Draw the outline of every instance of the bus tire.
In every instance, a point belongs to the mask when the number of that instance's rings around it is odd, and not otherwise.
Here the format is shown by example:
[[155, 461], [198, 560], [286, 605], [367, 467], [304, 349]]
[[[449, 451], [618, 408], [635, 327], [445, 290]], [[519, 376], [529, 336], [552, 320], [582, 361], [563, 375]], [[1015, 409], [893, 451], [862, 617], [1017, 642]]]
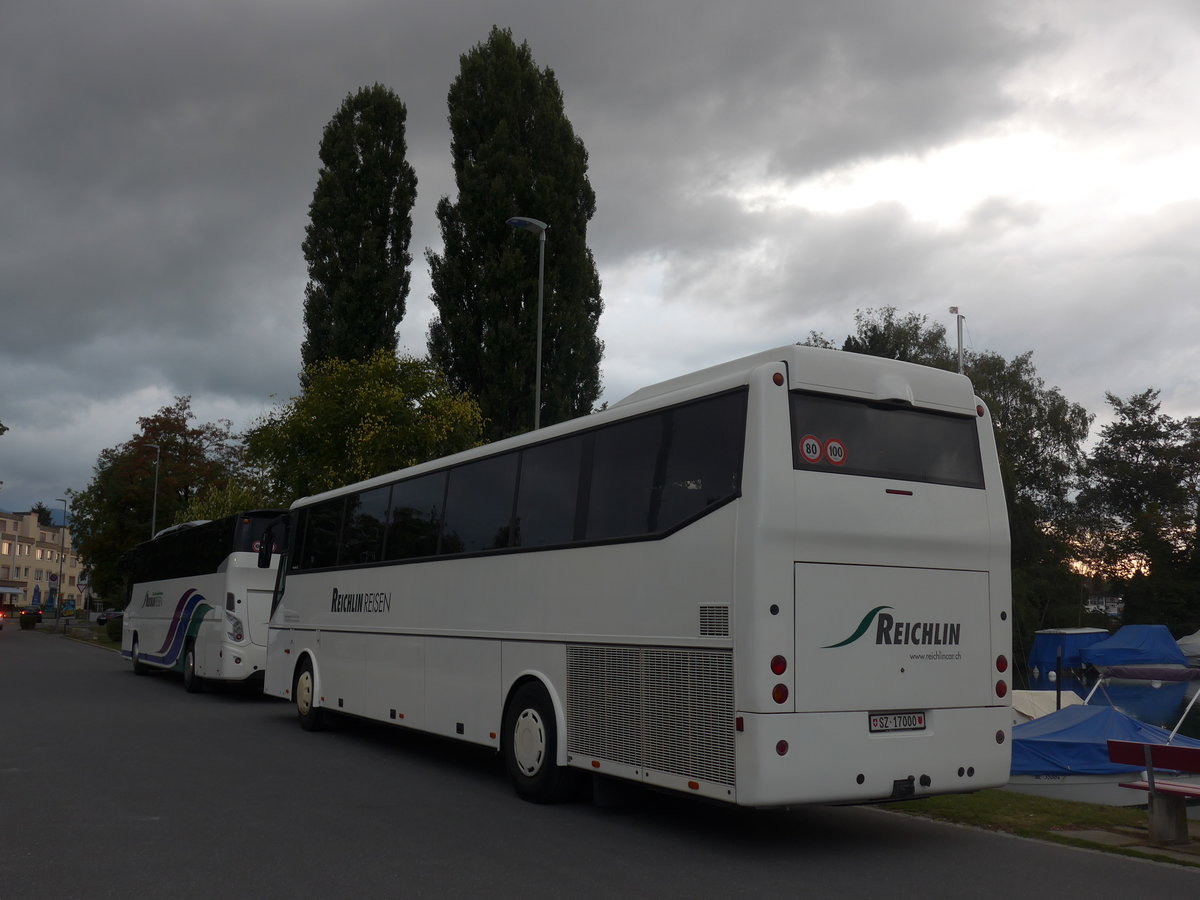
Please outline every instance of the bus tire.
[[293, 695], [299, 720], [302, 728], [307, 731], [318, 731], [323, 729], [325, 724], [324, 709], [316, 704], [315, 676], [311, 660], [306, 657], [301, 663], [294, 678], [293, 687]]
[[502, 754], [511, 781], [516, 791], [523, 799], [537, 803], [559, 802], [573, 796], [579, 780], [578, 774], [556, 763], [558, 737], [554, 709], [549, 696], [540, 682], [529, 681], [516, 688], [505, 710], [502, 734]]
[[194, 642], [190, 640], [185, 645], [183, 667], [183, 683], [186, 693], [197, 693], [203, 690], [203, 680], [196, 674]]
[[147, 674], [148, 668], [145, 664], [141, 662], [139, 651], [139, 642], [137, 637], [135, 636], [132, 643], [131, 652], [131, 660], [132, 670], [134, 674], [139, 676]]

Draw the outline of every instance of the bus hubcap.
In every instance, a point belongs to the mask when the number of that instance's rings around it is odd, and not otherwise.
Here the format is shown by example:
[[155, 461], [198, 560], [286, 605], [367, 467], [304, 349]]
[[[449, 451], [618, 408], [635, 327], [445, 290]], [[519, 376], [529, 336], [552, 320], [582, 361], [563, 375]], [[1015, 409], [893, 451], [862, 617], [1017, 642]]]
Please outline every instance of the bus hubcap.
[[312, 701], [312, 680], [311, 676], [307, 671], [300, 675], [297, 683], [296, 698], [297, 705], [299, 710], [302, 715], [307, 714], [311, 707]]
[[534, 709], [525, 709], [517, 719], [513, 735], [514, 757], [520, 771], [527, 776], [534, 776], [541, 767], [545, 756], [546, 746], [546, 737], [544, 725], [539, 714]]

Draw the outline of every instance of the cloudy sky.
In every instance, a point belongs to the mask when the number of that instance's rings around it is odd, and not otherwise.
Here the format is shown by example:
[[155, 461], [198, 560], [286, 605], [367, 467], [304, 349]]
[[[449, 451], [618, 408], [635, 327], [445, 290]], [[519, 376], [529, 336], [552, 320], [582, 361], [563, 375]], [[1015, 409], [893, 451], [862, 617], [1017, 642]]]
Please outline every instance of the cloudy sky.
[[966, 346], [1012, 356], [1031, 349], [1040, 376], [1103, 420], [1105, 391], [1124, 396], [1155, 386], [1172, 416], [1200, 415], [1200, 5], [1192, 0], [904, 0], [606, 0], [602, 3], [538, 0], [174, 0], [5, 0], [0, 26], [0, 420], [0, 508], [23, 510], [87, 485], [99, 452], [129, 439], [142, 417], [187, 394], [201, 422], [229, 417], [238, 429], [296, 391], [306, 268], [301, 249], [322, 130], [347, 94], [378, 81], [407, 103], [409, 158], [419, 179], [413, 234], [414, 275], [400, 346], [421, 355], [432, 307], [423, 249], [441, 249], [434, 208], [441, 195], [454, 195], [445, 99], [462, 55], [500, 24], [557, 75], [575, 131], [588, 149], [598, 210], [587, 235], [603, 281], [604, 399], [615, 400], [644, 384], [820, 332], [838, 341], [852, 330], [855, 310], [892, 305], [955, 328], [949, 305], [966, 314]]

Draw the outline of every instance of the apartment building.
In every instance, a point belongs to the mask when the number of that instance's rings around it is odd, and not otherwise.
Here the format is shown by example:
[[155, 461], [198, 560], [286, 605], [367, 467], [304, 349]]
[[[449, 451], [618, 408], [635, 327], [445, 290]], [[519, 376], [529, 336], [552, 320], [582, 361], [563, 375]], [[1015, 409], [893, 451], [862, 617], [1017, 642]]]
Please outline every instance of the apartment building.
[[22, 513], [0, 513], [0, 603], [22, 607], [43, 606], [82, 607], [84, 581], [81, 561], [73, 546], [69, 526], [41, 525], [35, 512]]

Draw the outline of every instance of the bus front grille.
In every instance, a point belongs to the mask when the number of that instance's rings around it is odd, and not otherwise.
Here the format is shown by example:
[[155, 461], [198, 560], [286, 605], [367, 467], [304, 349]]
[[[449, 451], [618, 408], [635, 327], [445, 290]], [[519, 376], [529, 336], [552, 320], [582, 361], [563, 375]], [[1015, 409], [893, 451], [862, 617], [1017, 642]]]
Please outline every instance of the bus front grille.
[[731, 786], [734, 782], [734, 734], [732, 654], [728, 651], [594, 646], [569, 646], [568, 655], [567, 743], [569, 753]]

